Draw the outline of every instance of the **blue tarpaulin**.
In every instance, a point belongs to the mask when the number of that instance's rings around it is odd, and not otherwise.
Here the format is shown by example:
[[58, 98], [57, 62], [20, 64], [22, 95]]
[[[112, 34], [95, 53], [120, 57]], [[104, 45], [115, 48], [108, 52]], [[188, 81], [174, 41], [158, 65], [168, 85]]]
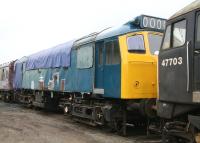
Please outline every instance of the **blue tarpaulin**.
[[49, 68], [64, 67], [68, 67], [70, 64], [70, 55], [71, 49], [73, 45], [74, 41], [70, 41], [56, 46], [52, 48], [41, 51], [37, 53], [33, 54], [29, 56], [26, 65], [26, 70], [36, 69], [41, 68]]

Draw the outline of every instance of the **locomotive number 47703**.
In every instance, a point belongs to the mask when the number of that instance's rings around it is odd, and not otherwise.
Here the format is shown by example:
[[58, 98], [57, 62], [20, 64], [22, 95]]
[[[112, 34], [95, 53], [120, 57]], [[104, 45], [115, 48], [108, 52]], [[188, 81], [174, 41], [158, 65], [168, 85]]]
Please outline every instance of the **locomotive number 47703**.
[[173, 58], [163, 59], [161, 64], [163, 67], [172, 66], [181, 65], [183, 62], [183, 58], [181, 57], [175, 58], [177, 57]]

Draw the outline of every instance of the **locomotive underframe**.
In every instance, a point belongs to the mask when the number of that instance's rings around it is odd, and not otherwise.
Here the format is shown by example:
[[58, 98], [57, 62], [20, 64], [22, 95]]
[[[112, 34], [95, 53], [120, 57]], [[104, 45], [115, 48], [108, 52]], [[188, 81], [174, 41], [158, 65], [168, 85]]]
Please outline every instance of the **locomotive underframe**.
[[176, 142], [185, 143], [199, 143], [200, 139], [200, 127], [199, 129], [200, 121], [200, 116], [194, 115], [188, 115], [188, 119], [186, 118], [187, 116], [186, 114], [185, 119], [183, 119], [184, 117], [177, 119], [177, 118], [172, 121], [167, 121], [164, 126], [162, 133], [163, 137], [163, 142], [178, 143]]
[[13, 90], [0, 90], [0, 98], [5, 102], [13, 102], [17, 101], [17, 95], [15, 95]]
[[148, 122], [148, 117], [152, 118], [156, 118], [156, 113], [153, 108], [155, 105], [155, 99], [127, 100], [104, 98], [99, 95], [94, 95], [91, 93], [76, 93], [62, 92], [44, 91], [34, 90], [36, 91], [28, 90], [18, 91], [19, 99], [20, 103], [30, 106], [44, 108], [50, 110], [57, 110], [62, 109], [66, 115], [71, 116], [74, 120], [88, 124], [94, 126], [107, 126], [111, 129], [123, 135], [126, 135], [127, 126], [141, 127], [142, 125], [146, 129]]
[[72, 95], [71, 95], [67, 98], [62, 98], [62, 99], [60, 103], [60, 107], [63, 107], [63, 109], [66, 115], [70, 115], [74, 118], [72, 119], [95, 126], [108, 126], [113, 130], [123, 135], [126, 135], [126, 130], [127, 126], [132, 126], [136, 127], [140, 126], [147, 126], [147, 115], [145, 114], [145, 110], [143, 110], [145, 107], [144, 103], [148, 103], [140, 100], [131, 100], [133, 101], [127, 100], [111, 99], [99, 98], [98, 96], [90, 94], [83, 94], [77, 93]]
[[[200, 114], [198, 105], [186, 104], [168, 103], [166, 103], [158, 102], [158, 108], [160, 109], [158, 113], [160, 115], [163, 117], [165, 117], [164, 121], [162, 134], [163, 136], [163, 142], [169, 142], [176, 143], [174, 142], [195, 143], [193, 142], [199, 143], [200, 139]], [[163, 103], [165, 106], [165, 108], [163, 108]], [[167, 112], [162, 112], [165, 111]]]

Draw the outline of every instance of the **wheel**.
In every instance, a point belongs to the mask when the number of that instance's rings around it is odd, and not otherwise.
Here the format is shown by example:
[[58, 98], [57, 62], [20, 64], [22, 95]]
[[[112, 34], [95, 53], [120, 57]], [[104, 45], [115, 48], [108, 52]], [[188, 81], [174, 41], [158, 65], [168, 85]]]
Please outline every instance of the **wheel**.
[[73, 108], [69, 105], [65, 105], [63, 109], [64, 115], [69, 115], [71, 113], [72, 109]]
[[191, 143], [200, 143], [200, 134], [198, 130], [197, 131], [197, 127], [196, 129], [193, 125], [190, 125], [189, 130], [189, 131], [191, 134]]
[[127, 136], [126, 129], [126, 127], [125, 127], [122, 119], [115, 119], [114, 124], [114, 130], [116, 131], [118, 135], [123, 136]]
[[101, 108], [96, 108], [95, 111], [95, 119], [98, 124], [103, 125], [105, 121], [104, 122], [103, 110], [102, 112]]
[[123, 125], [123, 121], [119, 120], [120, 119], [115, 119], [114, 125], [115, 129], [116, 130], [118, 134], [122, 134]]
[[68, 106], [65, 106], [64, 109], [64, 114], [68, 114], [69, 113], [69, 109]]

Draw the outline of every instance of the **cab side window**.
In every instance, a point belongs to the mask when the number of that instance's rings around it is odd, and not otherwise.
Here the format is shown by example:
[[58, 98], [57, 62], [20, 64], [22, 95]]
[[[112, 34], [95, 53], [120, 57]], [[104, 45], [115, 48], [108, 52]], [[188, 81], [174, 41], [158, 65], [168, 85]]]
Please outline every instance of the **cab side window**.
[[197, 34], [196, 38], [197, 36], [196, 41], [199, 42], [200, 42], [200, 15], [198, 15], [197, 20], [197, 33], [196, 36]]
[[166, 49], [170, 48], [170, 44], [171, 34], [171, 25], [168, 25], [166, 29], [163, 43], [162, 48], [162, 49]]
[[112, 63], [115, 64], [119, 64], [120, 62], [120, 54], [119, 45], [117, 40], [113, 41], [113, 56]]
[[200, 15], [198, 15], [196, 21], [196, 27], [197, 25], [196, 30], [197, 28], [196, 33], [196, 44], [195, 49], [200, 49]]
[[112, 48], [113, 50], [112, 46], [112, 42], [107, 42], [106, 44], [105, 42], [105, 47], [106, 51], [105, 49], [106, 53], [106, 63], [107, 65], [112, 64]]
[[100, 46], [99, 47], [98, 59], [99, 57], [98, 62], [99, 65], [103, 65], [103, 43], [102, 42]]
[[184, 45], [186, 40], [186, 20], [182, 20], [177, 22], [172, 24], [173, 25], [168, 25], [165, 32], [164, 40], [162, 45], [162, 49], [164, 50], [166, 49], [179, 47]]
[[138, 53], [145, 53], [144, 39], [142, 35], [135, 35], [127, 38], [128, 50], [129, 52]]
[[180, 21], [174, 24], [173, 29], [173, 47], [177, 47], [181, 46], [185, 44], [186, 36], [186, 20], [181, 20], [183, 21]]
[[113, 41], [106, 42], [105, 45], [106, 62], [106, 65], [110, 65], [119, 64], [120, 62], [120, 55], [119, 44], [117, 40], [113, 40]]

